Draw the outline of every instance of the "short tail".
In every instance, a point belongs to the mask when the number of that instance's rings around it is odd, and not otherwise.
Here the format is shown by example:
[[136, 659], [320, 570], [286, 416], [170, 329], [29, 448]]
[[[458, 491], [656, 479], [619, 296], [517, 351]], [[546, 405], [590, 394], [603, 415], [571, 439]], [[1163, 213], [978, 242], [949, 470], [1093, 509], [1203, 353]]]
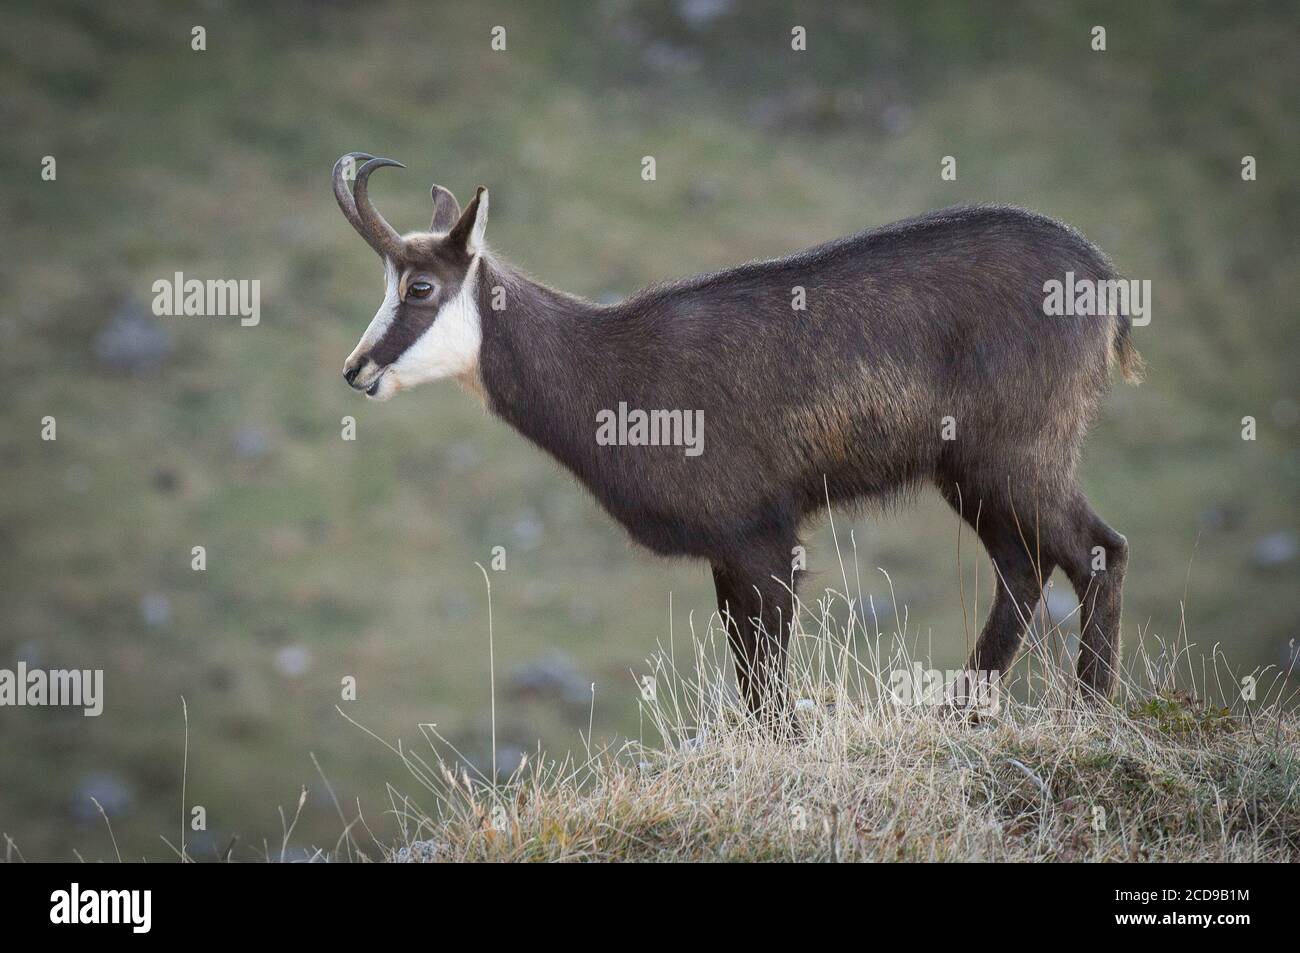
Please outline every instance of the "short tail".
[[1132, 342], [1130, 334], [1131, 320], [1128, 315], [1120, 314], [1116, 316], [1116, 327], [1112, 342], [1113, 353], [1123, 378], [1127, 383], [1135, 385], [1142, 383], [1145, 376], [1146, 363]]

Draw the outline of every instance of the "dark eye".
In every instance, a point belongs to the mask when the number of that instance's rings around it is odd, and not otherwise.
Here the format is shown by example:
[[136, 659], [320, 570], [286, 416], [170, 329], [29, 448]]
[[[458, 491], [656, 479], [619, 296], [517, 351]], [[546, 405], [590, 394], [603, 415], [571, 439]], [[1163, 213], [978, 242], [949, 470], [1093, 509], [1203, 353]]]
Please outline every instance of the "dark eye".
[[408, 286], [408, 296], [420, 299], [428, 298], [433, 293], [433, 284], [423, 281], [417, 281]]

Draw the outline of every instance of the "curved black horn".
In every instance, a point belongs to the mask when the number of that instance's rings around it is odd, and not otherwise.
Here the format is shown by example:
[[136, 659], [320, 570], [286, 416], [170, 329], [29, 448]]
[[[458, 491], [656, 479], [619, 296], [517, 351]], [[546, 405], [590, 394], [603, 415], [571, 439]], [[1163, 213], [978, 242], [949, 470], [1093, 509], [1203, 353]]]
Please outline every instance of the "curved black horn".
[[387, 166], [406, 168], [402, 163], [386, 158], [370, 158], [356, 171], [352, 197], [359, 223], [357, 230], [381, 256], [394, 256], [402, 250], [403, 244], [401, 237], [374, 208], [368, 197], [368, 178], [375, 169]]
[[354, 161], [358, 159], [368, 160], [374, 157], [369, 154], [360, 152], [354, 152], [343, 155], [334, 165], [332, 175], [334, 195], [339, 206], [348, 222], [361, 234], [362, 226], [351, 191], [344, 177], [344, 168], [350, 160]]

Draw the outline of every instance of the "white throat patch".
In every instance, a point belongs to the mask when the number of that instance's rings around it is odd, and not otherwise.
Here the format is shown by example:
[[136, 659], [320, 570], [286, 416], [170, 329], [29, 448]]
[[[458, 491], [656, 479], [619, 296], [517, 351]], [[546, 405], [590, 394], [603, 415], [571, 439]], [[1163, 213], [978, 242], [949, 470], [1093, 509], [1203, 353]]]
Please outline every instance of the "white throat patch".
[[[477, 273], [481, 256], [476, 255], [472, 260], [458, 293], [440, 308], [432, 324], [384, 372], [373, 399], [386, 400], [398, 392], [431, 381], [454, 377], [473, 377], [477, 371], [482, 336], [481, 323], [477, 303]], [[372, 324], [373, 329], [382, 322], [384, 330], [391, 323], [397, 304], [397, 274], [391, 266], [387, 266], [389, 286], [384, 303]], [[380, 330], [373, 339], [376, 343], [384, 333]], [[372, 337], [369, 328], [366, 337]]]

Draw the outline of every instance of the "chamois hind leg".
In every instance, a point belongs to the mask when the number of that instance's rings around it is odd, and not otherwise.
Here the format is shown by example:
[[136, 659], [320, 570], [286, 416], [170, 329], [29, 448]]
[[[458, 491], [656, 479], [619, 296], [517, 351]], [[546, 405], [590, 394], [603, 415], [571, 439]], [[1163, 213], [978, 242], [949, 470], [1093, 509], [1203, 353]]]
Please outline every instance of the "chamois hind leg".
[[788, 712], [787, 653], [794, 608], [791, 590], [790, 557], [790, 546], [779, 544], [754, 545], [734, 557], [712, 563], [719, 614], [726, 625], [736, 671], [739, 691], [750, 712], [770, 727], [780, 725]]
[[996, 502], [992, 494], [973, 500], [959, 500], [956, 493], [945, 490], [944, 496], [963, 518], [975, 528], [993, 565], [994, 602], [966, 665], [966, 673], [989, 672], [1004, 673], [1012, 665], [1041, 598], [1043, 587], [1056, 567], [1054, 558], [1039, 542], [1038, 517], [1033, 504], [1014, 508]]
[[1120, 622], [1123, 582], [1127, 565], [1128, 547], [1126, 539], [1106, 524], [1091, 508], [1081, 490], [1075, 490], [1060, 536], [1052, 541], [1053, 554], [1069, 577], [1080, 602], [1080, 646], [1077, 667], [1078, 677], [1085, 691], [1095, 699], [1109, 698], [1113, 691], [1120, 667]]
[[994, 568], [995, 594], [993, 604], [966, 666], [968, 672], [992, 672], [1003, 673], [1012, 666], [1021, 645], [1024, 633], [1031, 623], [1040, 601], [1044, 583], [1055, 568], [1055, 563], [1046, 555], [1032, 553], [1033, 538], [1022, 539], [1014, 524], [1001, 523], [995, 528], [981, 529], [980, 535]]

